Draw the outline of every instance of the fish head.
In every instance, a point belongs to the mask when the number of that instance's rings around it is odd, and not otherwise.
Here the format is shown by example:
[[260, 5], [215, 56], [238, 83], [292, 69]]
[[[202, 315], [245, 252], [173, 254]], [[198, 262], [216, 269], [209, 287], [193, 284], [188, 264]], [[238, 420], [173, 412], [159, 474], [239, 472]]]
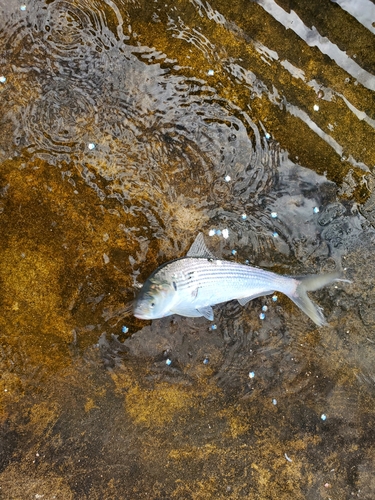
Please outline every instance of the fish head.
[[155, 319], [164, 317], [173, 313], [170, 310], [174, 300], [175, 291], [171, 283], [155, 279], [148, 279], [143, 286], [135, 302], [133, 314], [136, 317], [140, 319]]

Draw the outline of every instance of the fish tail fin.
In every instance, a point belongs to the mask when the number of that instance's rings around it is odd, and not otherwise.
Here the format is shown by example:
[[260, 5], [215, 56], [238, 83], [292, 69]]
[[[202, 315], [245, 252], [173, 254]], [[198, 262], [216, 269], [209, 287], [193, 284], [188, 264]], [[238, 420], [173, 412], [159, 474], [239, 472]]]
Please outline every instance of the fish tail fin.
[[310, 317], [312, 321], [319, 326], [323, 326], [327, 324], [327, 322], [320, 307], [313, 303], [311, 299], [308, 297], [307, 292], [311, 291], [315, 291], [335, 281], [342, 281], [351, 282], [348, 280], [342, 279], [342, 272], [336, 272], [320, 275], [312, 275], [304, 277], [296, 278], [298, 284], [293, 294], [288, 295], [291, 300], [304, 312]]

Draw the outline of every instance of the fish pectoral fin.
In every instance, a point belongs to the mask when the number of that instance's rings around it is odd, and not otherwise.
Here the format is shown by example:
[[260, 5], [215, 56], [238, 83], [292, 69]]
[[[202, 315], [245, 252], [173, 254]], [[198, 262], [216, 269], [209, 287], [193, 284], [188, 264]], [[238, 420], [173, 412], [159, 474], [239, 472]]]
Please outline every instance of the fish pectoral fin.
[[256, 298], [274, 293], [274, 290], [270, 291], [266, 291], [254, 294], [250, 296], [238, 299], [237, 299], [239, 303], [241, 306], [245, 306], [248, 302]]
[[171, 314], [176, 314], [181, 316], [190, 317], [199, 317], [203, 315], [193, 306], [189, 305], [178, 305], [171, 309]]
[[214, 315], [213, 310], [211, 306], [204, 306], [206, 307], [201, 307], [196, 309], [200, 314], [210, 321], [213, 321], [214, 317]]
[[197, 308], [191, 305], [184, 305], [180, 304], [175, 307], [171, 310], [171, 314], [177, 314], [181, 316], [190, 317], [198, 317], [203, 316], [207, 318], [208, 320], [213, 321], [214, 316], [212, 307], [208, 306]]
[[204, 257], [210, 259], [216, 259], [216, 257], [206, 246], [203, 235], [202, 233], [199, 233], [192, 245], [187, 253], [187, 257]]

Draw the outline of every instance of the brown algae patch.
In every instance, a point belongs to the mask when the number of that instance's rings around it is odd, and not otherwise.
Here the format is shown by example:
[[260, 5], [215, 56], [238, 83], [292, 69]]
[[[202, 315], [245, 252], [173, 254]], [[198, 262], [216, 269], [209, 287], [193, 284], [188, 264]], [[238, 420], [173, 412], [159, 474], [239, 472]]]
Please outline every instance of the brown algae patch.
[[313, 475], [311, 469], [309, 470], [308, 464], [305, 457], [306, 450], [311, 444], [316, 445], [319, 438], [303, 436], [305, 438], [283, 442], [279, 440], [275, 434], [267, 432], [257, 443], [255, 448], [249, 450], [249, 454], [252, 458], [251, 468], [253, 472], [253, 480], [256, 485], [259, 498], [267, 498], [269, 494], [271, 498], [276, 498], [276, 493], [279, 498], [285, 499], [290, 498], [301, 499], [305, 497], [301, 489], [307, 485], [311, 486], [313, 482]]
[[59, 291], [58, 278], [61, 272], [62, 262], [52, 256], [50, 251], [44, 249], [40, 246], [37, 251], [24, 246], [22, 253], [16, 243], [2, 254], [2, 258], [0, 262], [0, 275], [5, 291], [5, 306], [9, 313], [18, 324], [28, 328], [34, 327], [43, 332], [48, 332], [53, 324], [53, 333], [67, 340], [71, 338], [70, 330], [60, 312], [62, 306]]
[[48, 429], [53, 427], [53, 426], [58, 419], [60, 414], [60, 409], [58, 404], [54, 402], [43, 402], [34, 404], [30, 410], [29, 417], [29, 426], [32, 426], [33, 436], [38, 435], [39, 436], [48, 434]]
[[233, 438], [236, 438], [249, 432], [251, 425], [243, 420], [243, 419], [234, 415], [228, 415], [228, 422], [230, 430], [230, 433]]
[[43, 474], [31, 471], [29, 463], [21, 464], [16, 463], [8, 466], [1, 475], [1, 497], [5, 500], [22, 500], [26, 498], [42, 498], [46, 499], [53, 498], [57, 500], [72, 500], [76, 497], [67, 483], [66, 479], [45, 469]]
[[126, 413], [130, 416], [133, 422], [140, 425], [145, 425], [148, 427], [161, 427], [170, 422], [176, 418], [181, 418], [185, 419], [186, 415], [197, 403], [197, 393], [188, 384], [178, 382], [172, 383], [160, 381], [154, 381], [149, 383], [140, 381], [148, 371], [147, 367], [140, 368], [137, 374], [137, 370], [127, 367], [121, 370], [117, 369], [111, 372], [111, 377], [115, 385], [115, 389], [118, 394], [125, 394], [124, 404]]
[[[199, 499], [210, 498], [252, 498], [256, 499], [275, 498], [286, 500], [292, 498], [301, 499], [305, 498], [304, 491], [307, 484], [311, 486], [314, 481], [313, 473], [303, 456], [307, 447], [316, 441], [312, 439], [290, 441], [283, 443], [273, 435], [270, 442], [267, 438], [258, 442], [253, 446], [234, 438], [229, 442], [222, 438], [219, 446], [217, 438], [214, 443], [206, 443], [199, 446], [188, 445], [173, 449], [168, 453], [169, 463], [182, 472], [184, 480], [178, 480], [172, 497], [183, 498], [189, 493], [189, 498]], [[199, 470], [200, 480], [194, 479], [194, 472]], [[288, 450], [289, 455], [284, 451]]]
[[184, 387], [183, 387], [162, 382], [155, 385], [153, 389], [143, 388], [138, 384], [129, 389], [125, 397], [125, 409], [135, 423], [146, 425], [147, 427], [162, 426], [170, 422], [184, 411], [186, 411], [191, 408], [194, 398], [192, 393]]
[[24, 392], [23, 383], [20, 377], [16, 374], [6, 370], [3, 370], [1, 375], [0, 382], [0, 421], [9, 417], [11, 411], [7, 408], [7, 404], [11, 401], [14, 403], [19, 401], [23, 396]]
[[85, 411], [86, 412], [90, 412], [90, 410], [94, 409], [99, 407], [97, 406], [92, 398], [88, 398], [86, 402], [84, 407]]

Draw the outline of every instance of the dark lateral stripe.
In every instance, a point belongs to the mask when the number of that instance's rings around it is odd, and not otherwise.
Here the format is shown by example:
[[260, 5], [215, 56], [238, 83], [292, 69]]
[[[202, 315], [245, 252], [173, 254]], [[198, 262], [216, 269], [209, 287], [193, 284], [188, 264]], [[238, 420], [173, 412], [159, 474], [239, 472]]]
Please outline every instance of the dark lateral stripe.
[[[283, 279], [283, 277], [261, 269], [220, 260], [221, 264], [216, 264], [216, 261], [209, 262], [205, 259], [182, 259], [173, 263], [168, 271], [170, 271], [175, 274], [178, 273], [173, 286], [177, 285], [179, 290], [187, 288], [202, 287], [206, 285], [214, 285], [216, 282], [218, 286], [225, 286], [225, 282], [230, 282], [232, 286], [236, 286], [234, 282], [237, 282], [237, 286], [244, 286], [250, 282], [266, 282]], [[183, 272], [183, 277], [179, 274]]]

